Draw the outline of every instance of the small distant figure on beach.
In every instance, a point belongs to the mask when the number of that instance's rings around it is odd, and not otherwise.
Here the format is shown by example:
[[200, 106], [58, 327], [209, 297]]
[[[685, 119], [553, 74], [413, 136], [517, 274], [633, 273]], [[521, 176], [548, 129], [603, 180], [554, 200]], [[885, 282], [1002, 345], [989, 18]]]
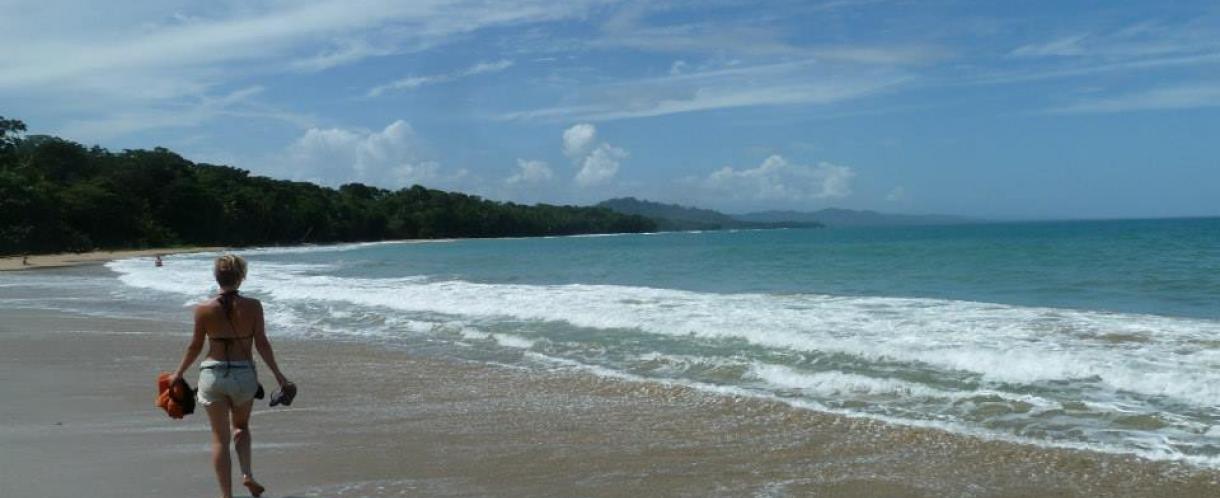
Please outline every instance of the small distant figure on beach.
[[25, 266], [29, 266], [30, 264], [28, 260], [28, 255], [23, 255], [22, 258], [22, 265]]
[[161, 255], [159, 255], [159, 254], [155, 256], [155, 266], [158, 267], [162, 267], [163, 265], [163, 261]]

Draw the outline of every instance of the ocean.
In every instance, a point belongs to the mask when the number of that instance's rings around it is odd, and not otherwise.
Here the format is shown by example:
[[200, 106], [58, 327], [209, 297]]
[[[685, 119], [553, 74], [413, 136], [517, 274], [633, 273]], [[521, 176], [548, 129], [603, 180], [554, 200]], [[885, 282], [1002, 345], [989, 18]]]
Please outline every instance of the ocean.
[[[322, 341], [365, 341], [418, 354], [529, 369], [576, 370], [633, 380], [686, 386], [726, 395], [765, 398], [807, 409], [1041, 446], [1085, 449], [1220, 468], [1220, 218], [1016, 223], [916, 227], [755, 230], [545, 238], [373, 243], [238, 250], [251, 261], [244, 294], [264, 300], [270, 334]], [[168, 329], [189, 333], [187, 307], [216, 291], [210, 272], [212, 254], [172, 255], [160, 269], [147, 259], [120, 260], [98, 267], [11, 273], [0, 278], [0, 308], [41, 307], [91, 314], [119, 314], [164, 319]]]

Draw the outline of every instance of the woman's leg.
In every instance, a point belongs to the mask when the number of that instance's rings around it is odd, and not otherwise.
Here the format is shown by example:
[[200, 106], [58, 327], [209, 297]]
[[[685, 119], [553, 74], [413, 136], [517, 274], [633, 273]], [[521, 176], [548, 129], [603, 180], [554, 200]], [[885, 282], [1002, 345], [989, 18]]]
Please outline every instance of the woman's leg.
[[253, 400], [242, 405], [232, 407], [233, 440], [242, 474], [243, 483], [255, 496], [259, 496], [263, 491], [263, 487], [254, 480], [252, 472], [251, 449], [252, 440], [249, 425], [249, 420], [253, 405]]
[[243, 476], [252, 476], [251, 453], [251, 435], [249, 427], [249, 419], [252, 411], [253, 401], [240, 406], [234, 406], [232, 409], [232, 437]]
[[231, 475], [231, 464], [229, 439], [230, 435], [229, 416], [230, 407], [226, 400], [214, 402], [206, 408], [212, 431], [212, 460], [223, 498], [232, 498]]

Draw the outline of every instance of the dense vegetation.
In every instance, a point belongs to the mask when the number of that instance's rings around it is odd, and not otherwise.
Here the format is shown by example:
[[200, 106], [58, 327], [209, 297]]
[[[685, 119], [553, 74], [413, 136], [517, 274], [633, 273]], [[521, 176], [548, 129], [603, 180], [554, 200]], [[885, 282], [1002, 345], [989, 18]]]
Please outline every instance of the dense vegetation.
[[476, 196], [430, 189], [418, 185], [394, 191], [353, 183], [334, 189], [313, 184], [264, 178], [233, 167], [193, 163], [166, 149], [110, 151], [48, 136], [23, 136], [24, 123], [0, 118], [0, 254], [30, 253], [187, 245], [242, 246], [429, 238], [530, 236], [654, 231], [657, 225], [647, 218], [617, 213], [605, 208], [541, 205], [530, 206], [486, 200]]
[[633, 197], [627, 197], [607, 200], [597, 205], [625, 214], [644, 216], [655, 220], [660, 230], [710, 230], [756, 228], [797, 228], [820, 227], [823, 224], [810, 220], [785, 220], [763, 221], [742, 220], [717, 211], [637, 199]]

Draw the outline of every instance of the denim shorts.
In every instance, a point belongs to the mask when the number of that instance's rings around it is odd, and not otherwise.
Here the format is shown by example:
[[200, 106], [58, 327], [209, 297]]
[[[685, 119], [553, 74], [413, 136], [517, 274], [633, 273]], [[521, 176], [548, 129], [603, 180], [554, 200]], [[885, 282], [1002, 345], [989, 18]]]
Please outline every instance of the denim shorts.
[[250, 402], [254, 399], [258, 386], [256, 370], [250, 361], [235, 361], [227, 362], [209, 359], [202, 362], [198, 384], [197, 401], [205, 406], [209, 406], [218, 401], [228, 401], [231, 406], [239, 406]]

